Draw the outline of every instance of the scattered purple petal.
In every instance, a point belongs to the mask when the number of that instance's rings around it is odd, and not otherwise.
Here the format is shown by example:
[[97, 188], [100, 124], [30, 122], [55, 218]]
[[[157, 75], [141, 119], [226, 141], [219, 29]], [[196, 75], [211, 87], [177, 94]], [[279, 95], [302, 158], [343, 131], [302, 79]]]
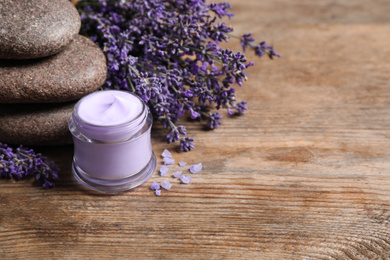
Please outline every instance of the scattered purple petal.
[[160, 185], [156, 182], [153, 182], [151, 186], [150, 187], [151, 190], [159, 190], [160, 189]]
[[181, 182], [185, 184], [188, 184], [192, 178], [189, 176], [181, 175], [180, 178]]
[[161, 190], [156, 190], [155, 193], [157, 196], [161, 196]]
[[174, 164], [175, 160], [171, 158], [166, 158], [168, 157], [164, 158], [163, 157], [164, 165], [170, 165]]
[[172, 154], [166, 149], [165, 149], [162, 154], [162, 157], [165, 158], [172, 158]]
[[179, 164], [180, 167], [184, 167], [187, 163], [183, 161], [180, 161]]
[[164, 164], [160, 169], [160, 176], [163, 176], [169, 171], [168, 166], [167, 168]]
[[182, 173], [182, 171], [177, 171], [173, 173], [174, 178], [178, 178]]
[[171, 185], [168, 181], [164, 181], [161, 183], [161, 187], [167, 190], [168, 190], [172, 187], [172, 183]]
[[190, 167], [190, 172], [194, 174], [197, 173], [202, 170], [202, 163], [198, 163], [200, 164], [192, 165]]

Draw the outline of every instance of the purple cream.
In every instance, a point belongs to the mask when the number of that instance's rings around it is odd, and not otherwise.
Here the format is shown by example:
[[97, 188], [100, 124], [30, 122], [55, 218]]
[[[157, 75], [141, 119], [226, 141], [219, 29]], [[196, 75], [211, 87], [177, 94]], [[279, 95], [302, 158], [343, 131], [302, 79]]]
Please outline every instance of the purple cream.
[[152, 150], [150, 136], [152, 121], [152, 117], [148, 108], [139, 97], [129, 92], [113, 90], [95, 92], [84, 97], [77, 103], [69, 122], [69, 129], [73, 136], [74, 146], [74, 157], [72, 169], [74, 177], [83, 185], [92, 189], [104, 192], [119, 192], [133, 188], [145, 182], [153, 173], [156, 167], [156, 159]]

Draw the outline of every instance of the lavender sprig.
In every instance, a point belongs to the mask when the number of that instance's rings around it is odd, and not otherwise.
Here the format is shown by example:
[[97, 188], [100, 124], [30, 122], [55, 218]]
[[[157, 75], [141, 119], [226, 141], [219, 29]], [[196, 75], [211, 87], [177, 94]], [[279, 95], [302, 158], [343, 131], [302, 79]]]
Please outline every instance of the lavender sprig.
[[54, 187], [54, 181], [59, 179], [58, 174], [59, 168], [52, 162], [48, 162], [46, 157], [43, 157], [40, 153], [36, 153], [31, 149], [20, 146], [14, 150], [6, 144], [0, 143], [0, 177], [9, 179], [14, 178], [12, 179], [19, 180], [31, 176], [35, 175], [36, 181], [46, 189]]
[[[178, 124], [179, 118], [187, 114], [193, 119], [207, 119], [209, 128], [217, 128], [221, 123], [222, 116], [217, 113], [208, 113], [208, 106], [213, 105], [216, 109], [225, 108], [229, 116], [235, 113], [243, 114], [247, 107], [245, 101], [239, 103], [236, 99], [234, 84], [241, 86], [247, 78], [246, 69], [255, 63], [248, 62], [244, 54], [221, 48], [219, 44], [229, 39], [234, 29], [218, 19], [226, 17], [230, 18], [234, 15], [230, 11], [231, 7], [227, 2], [207, 4], [205, 0], [167, 0], [163, 1], [149, 0], [137, 1], [81, 0], [78, 5], [82, 22], [82, 33], [87, 35], [101, 47], [107, 58], [108, 74], [103, 89], [118, 89], [127, 90], [140, 96], [150, 108], [155, 119], [159, 120], [167, 131], [164, 139], [169, 143], [180, 141], [181, 150], [188, 151], [194, 148], [194, 139], [186, 136], [187, 132], [184, 126]], [[241, 36], [241, 45], [244, 50], [251, 48], [259, 58], [266, 54], [271, 58], [278, 55], [272, 47], [263, 42], [257, 45], [253, 44], [254, 40], [249, 33]]]
[[241, 43], [240, 43], [244, 51], [245, 52], [248, 47], [254, 50], [256, 55], [259, 57], [261, 57], [265, 55], [268, 55], [270, 59], [273, 59], [273, 57], [280, 57], [280, 54], [276, 53], [274, 50], [273, 46], [266, 45], [266, 41], [263, 41], [256, 45], [253, 44], [254, 40], [255, 41], [251, 34], [244, 34], [241, 38]]

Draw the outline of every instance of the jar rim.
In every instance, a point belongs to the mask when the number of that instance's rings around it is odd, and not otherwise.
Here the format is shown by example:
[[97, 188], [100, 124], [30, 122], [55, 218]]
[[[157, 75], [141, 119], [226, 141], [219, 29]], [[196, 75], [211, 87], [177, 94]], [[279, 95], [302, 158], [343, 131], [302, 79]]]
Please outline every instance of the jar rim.
[[[78, 101], [74, 107], [72, 115], [73, 116], [80, 122], [86, 125], [87, 125], [99, 128], [115, 127], [132, 123], [134, 121], [135, 121], [144, 114], [147, 107], [144, 101], [137, 95], [133, 93], [127, 91], [121, 90], [99, 90], [101, 91], [96, 91], [91, 93], [88, 95], [83, 97]], [[80, 117], [78, 113], [78, 109], [83, 100], [84, 100], [91, 95], [95, 95], [100, 93], [98, 92], [120, 92], [125, 93], [131, 95], [135, 97], [139, 100], [142, 105], [142, 109], [141, 112], [132, 119], [129, 121], [118, 124], [108, 125], [101, 125], [90, 123], [84, 120]]]
[[129, 121], [118, 124], [108, 125], [100, 125], [91, 123], [84, 120], [80, 117], [78, 113], [78, 109], [80, 105], [87, 96], [99, 94], [100, 91], [94, 92], [80, 99], [76, 104], [73, 110], [71, 118], [73, 119], [75, 126], [80, 133], [89, 139], [105, 141], [115, 141], [129, 139], [136, 134], [142, 129], [145, 124], [147, 120], [148, 114], [150, 113], [148, 108], [143, 100], [138, 96], [133, 93], [127, 91], [119, 90], [101, 90], [106, 91], [122, 92], [133, 96], [137, 98], [142, 106], [141, 112]]

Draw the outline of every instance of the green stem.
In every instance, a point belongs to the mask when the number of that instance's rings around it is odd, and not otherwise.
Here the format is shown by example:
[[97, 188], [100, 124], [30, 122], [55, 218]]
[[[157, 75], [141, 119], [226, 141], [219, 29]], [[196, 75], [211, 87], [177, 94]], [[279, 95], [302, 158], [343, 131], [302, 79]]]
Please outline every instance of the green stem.
[[232, 37], [237, 39], [241, 39], [241, 37], [233, 34], [227, 33], [226, 34], [227, 36]]
[[200, 113], [206, 117], [210, 118], [210, 114], [204, 113], [206, 112], [201, 111], [202, 112]]
[[172, 131], [177, 129], [176, 125], [170, 120], [169, 121], [170, 126], [171, 124], [172, 130]]
[[142, 68], [150, 71], [161, 75], [165, 75], [165, 74], [157, 70], [147, 67], [140, 63], [135, 63], [136, 65]]
[[135, 93], [135, 88], [130, 78], [130, 76], [128, 76], [126, 77], [128, 82], [131, 87], [133, 93]]
[[129, 67], [137, 76], [139, 79], [141, 77], [138, 71], [135, 69], [130, 65], [128, 65], [128, 69]]

